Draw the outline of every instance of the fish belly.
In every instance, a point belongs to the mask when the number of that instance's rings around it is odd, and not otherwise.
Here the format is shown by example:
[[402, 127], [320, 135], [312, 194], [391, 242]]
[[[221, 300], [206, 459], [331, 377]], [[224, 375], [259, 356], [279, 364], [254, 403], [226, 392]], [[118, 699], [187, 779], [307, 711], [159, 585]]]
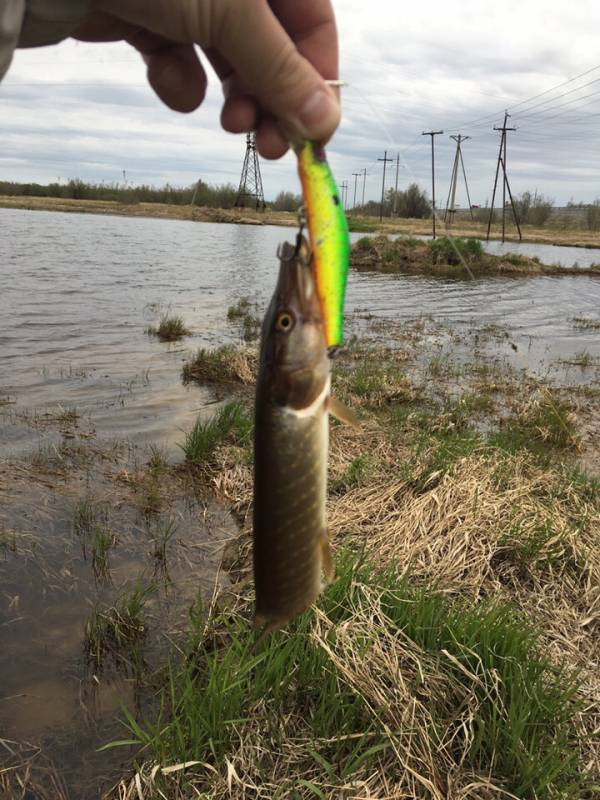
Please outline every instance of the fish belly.
[[327, 538], [325, 510], [327, 474], [328, 416], [323, 405], [310, 416], [302, 416], [282, 408], [271, 406], [257, 415], [255, 447], [254, 538], [254, 566], [256, 597], [256, 622], [277, 628], [308, 608], [317, 599], [322, 587], [323, 550]]

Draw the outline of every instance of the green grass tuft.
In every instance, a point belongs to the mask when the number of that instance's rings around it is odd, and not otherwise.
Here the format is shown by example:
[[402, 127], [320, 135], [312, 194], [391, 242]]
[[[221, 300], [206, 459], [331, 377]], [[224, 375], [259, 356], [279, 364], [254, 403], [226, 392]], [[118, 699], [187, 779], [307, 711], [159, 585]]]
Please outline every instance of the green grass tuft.
[[192, 429], [186, 436], [185, 442], [180, 446], [185, 453], [186, 461], [195, 465], [201, 465], [208, 461], [218, 445], [228, 440], [241, 445], [250, 439], [253, 424], [250, 415], [238, 401], [231, 401], [224, 406], [209, 420], [198, 419]]
[[178, 316], [171, 316], [167, 313], [160, 318], [158, 327], [151, 326], [147, 328], [146, 332], [150, 335], [155, 335], [162, 341], [169, 342], [176, 341], [192, 333], [185, 325], [182, 317]]
[[443, 236], [429, 242], [427, 246], [432, 257], [434, 264], [439, 264], [461, 266], [463, 261], [470, 262], [481, 262], [485, 254], [484, 253], [482, 242], [475, 238], [447, 237]]
[[372, 470], [372, 465], [370, 457], [365, 454], [361, 454], [352, 460], [342, 477], [330, 482], [330, 492], [333, 494], [342, 494], [360, 486], [364, 483], [369, 476]]
[[144, 615], [145, 607], [153, 588], [138, 586], [131, 591], [122, 594], [111, 607], [105, 609], [95, 608], [86, 624], [84, 635], [84, 650], [91, 666], [95, 669], [100, 669], [109, 655], [119, 662], [139, 668], [143, 662], [142, 649], [146, 634]]
[[183, 365], [182, 376], [184, 383], [195, 382], [203, 384], [235, 384], [244, 382], [237, 368], [237, 361], [241, 358], [239, 350], [234, 345], [224, 345], [214, 349], [199, 349], [194, 357]]
[[372, 233], [377, 231], [378, 225], [367, 220], [351, 216], [346, 219], [348, 219], [348, 227], [350, 232], [357, 232]]

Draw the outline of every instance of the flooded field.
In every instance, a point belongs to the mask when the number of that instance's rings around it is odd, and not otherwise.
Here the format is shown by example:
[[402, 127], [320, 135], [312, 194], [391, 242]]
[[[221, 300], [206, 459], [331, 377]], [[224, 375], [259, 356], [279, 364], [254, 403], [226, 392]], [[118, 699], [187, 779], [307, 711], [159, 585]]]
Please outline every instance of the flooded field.
[[[96, 752], [99, 745], [128, 735], [118, 720], [122, 704], [142, 711], [152, 703], [156, 674], [197, 602], [209, 603], [216, 585], [228, 579], [218, 572], [223, 549], [235, 538], [239, 522], [227, 507], [165, 465], [184, 461], [180, 445], [199, 415], [212, 416], [217, 398], [209, 387], [182, 383], [181, 366], [198, 348], [241, 342], [241, 328], [227, 319], [228, 308], [247, 296], [261, 314], [275, 279], [277, 243], [293, 234], [281, 228], [0, 210], [0, 695], [0, 770], [27, 760], [59, 788], [47, 796], [95, 800], [127, 769], [127, 751]], [[443, 371], [450, 364], [477, 362], [488, 369], [535, 376], [564, 392], [572, 386], [596, 391], [600, 374], [600, 279], [581, 276], [444, 280], [431, 277], [351, 273], [347, 305], [350, 335], [410, 350], [412, 335], [422, 377]], [[182, 316], [192, 334], [176, 343], [164, 344], [145, 332], [165, 311]], [[587, 252], [530, 244], [526, 252], [545, 261], [586, 264]], [[591, 419], [587, 439], [597, 448], [599, 431]]]

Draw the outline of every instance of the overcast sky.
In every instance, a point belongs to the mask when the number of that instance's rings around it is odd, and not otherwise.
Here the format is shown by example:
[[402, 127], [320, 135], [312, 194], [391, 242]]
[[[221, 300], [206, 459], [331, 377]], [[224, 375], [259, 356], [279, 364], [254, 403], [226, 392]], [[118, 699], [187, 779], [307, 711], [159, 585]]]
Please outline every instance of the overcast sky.
[[[336, 3], [341, 41], [341, 75], [350, 85], [343, 90], [344, 120], [327, 152], [339, 183], [347, 179], [353, 202], [354, 174], [367, 168], [367, 199], [381, 194], [382, 164], [376, 160], [387, 150], [389, 158], [400, 152], [400, 188], [413, 181], [430, 188], [430, 138], [420, 135], [423, 130], [444, 129], [444, 135], [436, 137], [437, 206], [445, 205], [454, 151], [450, 133], [473, 137], [462, 146], [472, 203], [484, 204], [491, 196], [499, 138], [492, 128], [502, 122], [504, 107], [514, 114], [509, 122], [519, 130], [509, 134], [507, 163], [513, 193], [536, 190], [564, 204], [571, 198], [585, 202], [600, 196], [600, 6], [591, 0], [567, 3], [562, 0], [507, 0], [495, 4], [478, 1], [413, 3], [396, 0], [340, 0]], [[19, 51], [0, 89], [0, 179], [47, 182], [77, 177], [90, 181], [123, 182], [123, 169], [131, 183], [189, 185], [200, 177], [209, 183], [238, 182], [245, 148], [245, 137], [228, 135], [219, 129], [220, 87], [213, 79], [203, 106], [192, 115], [180, 115], [163, 107], [146, 84], [144, 64], [125, 44], [95, 45], [66, 42], [58, 47]], [[278, 162], [261, 162], [266, 197], [271, 200], [281, 189], [300, 190], [292, 155]], [[395, 181], [395, 165], [388, 167], [388, 186]], [[456, 201], [467, 204], [462, 182]], [[358, 179], [358, 198], [363, 189]]]

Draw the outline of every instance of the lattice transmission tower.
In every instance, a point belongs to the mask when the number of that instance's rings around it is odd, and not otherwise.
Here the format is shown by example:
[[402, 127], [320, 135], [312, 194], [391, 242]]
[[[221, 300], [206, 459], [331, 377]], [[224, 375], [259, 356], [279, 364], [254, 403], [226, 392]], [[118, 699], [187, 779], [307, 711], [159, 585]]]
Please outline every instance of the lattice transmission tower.
[[258, 210], [264, 210], [265, 206], [264, 195], [258, 155], [256, 151], [256, 136], [253, 132], [246, 135], [246, 151], [235, 206], [240, 207], [253, 206]]

